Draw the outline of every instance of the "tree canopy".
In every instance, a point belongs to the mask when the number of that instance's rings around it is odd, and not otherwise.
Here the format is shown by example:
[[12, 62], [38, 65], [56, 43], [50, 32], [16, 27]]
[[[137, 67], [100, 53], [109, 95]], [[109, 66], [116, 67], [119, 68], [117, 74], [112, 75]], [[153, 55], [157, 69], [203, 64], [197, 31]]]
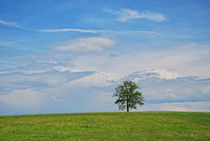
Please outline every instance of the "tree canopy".
[[115, 103], [116, 104], [118, 104], [120, 110], [128, 109], [127, 110], [128, 113], [130, 109], [137, 109], [137, 105], [144, 105], [144, 97], [143, 97], [141, 92], [137, 91], [140, 89], [135, 82], [129, 81], [124, 81], [122, 85], [121, 83], [118, 87], [115, 88], [115, 93], [112, 95], [115, 97], [117, 97], [117, 99]]

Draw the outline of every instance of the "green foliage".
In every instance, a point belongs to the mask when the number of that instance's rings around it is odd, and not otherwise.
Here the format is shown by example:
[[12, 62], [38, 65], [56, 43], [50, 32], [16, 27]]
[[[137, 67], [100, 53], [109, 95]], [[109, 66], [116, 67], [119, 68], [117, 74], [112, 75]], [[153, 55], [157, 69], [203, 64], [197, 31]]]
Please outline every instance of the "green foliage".
[[137, 104], [142, 105], [144, 105], [144, 97], [143, 97], [141, 92], [138, 91], [138, 89], [140, 89], [136, 84], [135, 82], [129, 81], [124, 81], [122, 85], [119, 85], [116, 89], [115, 87], [115, 92], [113, 96], [116, 97], [118, 97], [115, 103], [116, 104], [118, 104], [120, 110], [128, 109], [127, 110], [128, 113], [130, 109], [137, 109]]
[[125, 112], [121, 113], [95, 113], [73, 114], [59, 114], [37, 115], [11, 116], [0, 116], [0, 141], [61, 141], [139, 141], [137, 140], [146, 141], [192, 141], [210, 141], [210, 113], [188, 112], [133, 112], [129, 113]]

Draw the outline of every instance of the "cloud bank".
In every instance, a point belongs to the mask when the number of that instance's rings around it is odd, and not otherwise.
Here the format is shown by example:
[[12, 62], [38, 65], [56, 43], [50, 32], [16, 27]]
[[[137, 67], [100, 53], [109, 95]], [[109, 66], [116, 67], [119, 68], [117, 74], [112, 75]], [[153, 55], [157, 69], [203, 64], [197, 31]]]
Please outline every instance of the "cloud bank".
[[33, 110], [39, 108], [40, 104], [44, 101], [44, 95], [35, 90], [28, 88], [29, 89], [25, 89], [15, 90], [12, 92], [8, 94], [3, 94], [5, 95], [0, 94], [0, 102], [1, 102], [10, 106], [14, 108], [27, 109], [31, 110], [32, 108]]
[[143, 107], [142, 108], [141, 110], [144, 111], [152, 111], [150, 110], [155, 111], [176, 111], [193, 112], [209, 112], [210, 106], [210, 101], [206, 101], [204, 102], [181, 102], [167, 103], [151, 104], [147, 104]]

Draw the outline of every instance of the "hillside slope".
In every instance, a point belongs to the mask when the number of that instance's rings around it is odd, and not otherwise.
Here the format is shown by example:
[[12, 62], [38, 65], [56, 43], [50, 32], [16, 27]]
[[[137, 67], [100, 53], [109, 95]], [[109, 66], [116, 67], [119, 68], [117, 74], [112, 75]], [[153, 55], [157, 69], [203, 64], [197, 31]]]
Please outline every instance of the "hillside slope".
[[199, 140], [206, 141], [210, 140], [210, 113], [188, 112], [134, 112], [130, 113], [93, 113], [71, 114], [57, 114], [35, 115], [6, 116], [0, 116], [0, 140], [45, 140], [70, 140], [74, 141], [78, 140], [82, 140], [86, 141], [91, 140], [95, 140], [102, 141], [100, 140], [114, 141], [118, 140], [120, 141], [127, 140], [137, 141], [139, 140], [144, 141], [148, 140], [149, 141], [165, 140], [176, 141], [190, 140], [188, 141]]

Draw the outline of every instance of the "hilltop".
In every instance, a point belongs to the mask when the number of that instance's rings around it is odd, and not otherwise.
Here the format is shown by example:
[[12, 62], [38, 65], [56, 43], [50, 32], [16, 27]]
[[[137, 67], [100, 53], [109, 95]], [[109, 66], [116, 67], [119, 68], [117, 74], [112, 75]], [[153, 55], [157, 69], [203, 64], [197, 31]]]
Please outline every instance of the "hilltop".
[[104, 140], [113, 141], [119, 140], [120, 141], [126, 140], [127, 141], [131, 140], [134, 141], [140, 140], [145, 141], [147, 140], [152, 141], [160, 140], [162, 141], [167, 140], [176, 141], [190, 140], [188, 141], [197, 140], [201, 140], [206, 141], [210, 140], [210, 113], [198, 112], [137, 112], [125, 113], [119, 112], [121, 113], [91, 113], [69, 114], [54, 114], [32, 115], [3, 116], [0, 116], [0, 140], [45, 140], [73, 140], [82, 140], [86, 141], [91, 140], [96, 140], [100, 141]]

